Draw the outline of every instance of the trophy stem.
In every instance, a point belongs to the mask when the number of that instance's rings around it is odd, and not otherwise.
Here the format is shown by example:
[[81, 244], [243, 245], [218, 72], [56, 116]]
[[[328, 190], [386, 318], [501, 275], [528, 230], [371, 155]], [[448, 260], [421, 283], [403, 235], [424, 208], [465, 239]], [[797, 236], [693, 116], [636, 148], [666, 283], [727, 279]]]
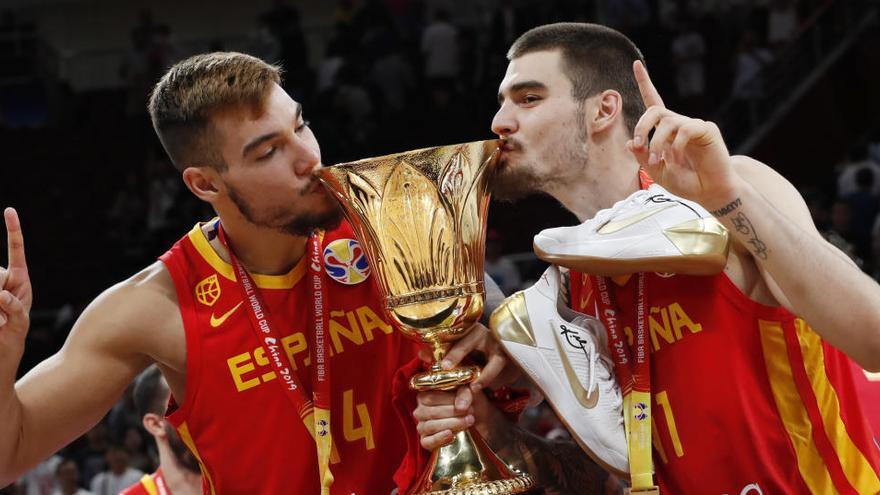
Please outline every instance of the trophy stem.
[[429, 459], [427, 468], [423, 472], [410, 495], [472, 495], [517, 494], [523, 493], [535, 487], [534, 478], [526, 473], [521, 473], [509, 467], [491, 450], [476, 429], [472, 428], [458, 433], [451, 443], [435, 450]]
[[445, 357], [448, 351], [451, 346], [449, 343], [444, 343], [437, 341], [431, 341], [432, 353], [434, 361], [432, 364], [431, 371], [441, 371], [441, 367], [440, 363]]
[[440, 363], [448, 350], [449, 344], [443, 344], [432, 342], [434, 359], [429, 371], [417, 374], [412, 377], [410, 381], [410, 388], [417, 391], [440, 390], [452, 390], [460, 386], [466, 385], [472, 382], [478, 378], [480, 373], [479, 367], [475, 366], [461, 366], [447, 370], [442, 369]]

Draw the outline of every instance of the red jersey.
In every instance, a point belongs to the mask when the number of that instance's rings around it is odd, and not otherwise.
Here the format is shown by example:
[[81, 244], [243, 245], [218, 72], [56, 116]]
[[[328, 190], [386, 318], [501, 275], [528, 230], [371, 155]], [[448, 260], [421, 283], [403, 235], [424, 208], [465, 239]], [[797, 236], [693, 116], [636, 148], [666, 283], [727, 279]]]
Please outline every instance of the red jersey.
[[[805, 322], [780, 307], [763, 306], [747, 297], [724, 274], [708, 277], [648, 273], [647, 278], [648, 329], [654, 416], [652, 422], [655, 468], [661, 493], [745, 495], [803, 493], [877, 494], [880, 490], [880, 451], [865, 420], [854, 388], [849, 358], [822, 340]], [[637, 276], [608, 285], [617, 300], [626, 337], [632, 342], [637, 306], [636, 294]], [[572, 272], [571, 281], [573, 309], [596, 315], [596, 297], [588, 277]]]
[[[232, 267], [215, 253], [199, 224], [161, 257], [175, 284], [186, 335], [186, 395], [168, 418], [199, 461], [208, 493], [234, 494], [247, 493], [320, 493], [315, 443], [280, 384], [251, 326]], [[364, 255], [347, 223], [324, 235], [325, 297], [329, 320], [327, 335], [330, 356], [332, 437], [334, 444], [331, 467], [335, 480], [331, 490], [334, 494], [388, 494], [395, 487], [392, 478], [407, 448], [391, 403], [391, 382], [396, 370], [416, 357], [417, 347], [384, 320], [381, 300], [369, 274]], [[304, 276], [308, 269], [305, 256], [288, 274], [279, 276], [252, 275], [291, 364], [311, 397], [311, 372], [308, 346], [312, 329], [312, 291]]]
[[171, 495], [162, 473], [161, 468], [151, 475], [149, 474], [144, 475], [139, 482], [123, 490], [119, 495]]
[[[855, 379], [856, 390], [864, 408], [865, 417], [872, 428], [876, 439], [880, 432], [880, 373], [875, 373], [867, 372], [857, 364], [853, 362], [852, 367]], [[880, 442], [878, 442], [878, 448], [880, 448]]]

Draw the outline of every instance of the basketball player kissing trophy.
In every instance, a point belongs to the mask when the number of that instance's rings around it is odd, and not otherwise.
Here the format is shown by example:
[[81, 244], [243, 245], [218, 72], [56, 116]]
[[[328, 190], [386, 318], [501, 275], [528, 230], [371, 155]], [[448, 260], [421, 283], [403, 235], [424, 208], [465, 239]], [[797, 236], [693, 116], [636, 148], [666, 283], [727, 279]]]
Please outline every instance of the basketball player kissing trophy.
[[[491, 140], [417, 150], [327, 167], [318, 172], [319, 177], [342, 204], [345, 212], [367, 254], [385, 301], [385, 311], [403, 334], [432, 346], [434, 360], [430, 371], [413, 376], [410, 385], [415, 390], [450, 390], [469, 383], [478, 377], [479, 369], [473, 366], [442, 370], [439, 364], [453, 342], [461, 338], [482, 313], [484, 304], [483, 268], [487, 211], [489, 202], [488, 182], [497, 161], [499, 141]], [[529, 475], [512, 470], [494, 454], [474, 429], [457, 433], [453, 442], [434, 451], [425, 472], [420, 477], [412, 493], [445, 495], [522, 493], [532, 488], [535, 480]]]

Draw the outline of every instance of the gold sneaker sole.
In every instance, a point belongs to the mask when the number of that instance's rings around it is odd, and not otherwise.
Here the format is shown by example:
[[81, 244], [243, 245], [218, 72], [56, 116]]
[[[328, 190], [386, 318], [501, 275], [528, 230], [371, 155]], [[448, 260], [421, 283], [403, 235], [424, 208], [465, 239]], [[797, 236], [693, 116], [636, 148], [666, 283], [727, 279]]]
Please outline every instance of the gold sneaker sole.
[[537, 256], [544, 261], [584, 273], [603, 276], [616, 276], [644, 272], [675, 273], [685, 275], [713, 275], [722, 271], [726, 265], [729, 251], [729, 234], [726, 228], [713, 218], [703, 218], [692, 220], [664, 230], [664, 234], [678, 249], [683, 254], [676, 256], [633, 258], [623, 259], [574, 255], [557, 255], [546, 253], [535, 245], [533, 248]]

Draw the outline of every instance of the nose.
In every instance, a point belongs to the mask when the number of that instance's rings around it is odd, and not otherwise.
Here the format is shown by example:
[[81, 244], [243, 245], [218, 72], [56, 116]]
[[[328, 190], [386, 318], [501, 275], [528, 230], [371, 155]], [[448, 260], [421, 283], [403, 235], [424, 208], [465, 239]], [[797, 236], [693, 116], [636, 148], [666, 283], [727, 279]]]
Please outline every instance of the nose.
[[316, 141], [308, 141], [298, 136], [294, 136], [293, 140], [294, 154], [295, 157], [294, 168], [296, 175], [302, 177], [311, 176], [313, 170], [319, 166], [321, 161], [320, 150]]
[[517, 122], [509, 108], [508, 104], [504, 102], [495, 115], [491, 124], [491, 131], [501, 137], [505, 137], [516, 132], [518, 128]]

